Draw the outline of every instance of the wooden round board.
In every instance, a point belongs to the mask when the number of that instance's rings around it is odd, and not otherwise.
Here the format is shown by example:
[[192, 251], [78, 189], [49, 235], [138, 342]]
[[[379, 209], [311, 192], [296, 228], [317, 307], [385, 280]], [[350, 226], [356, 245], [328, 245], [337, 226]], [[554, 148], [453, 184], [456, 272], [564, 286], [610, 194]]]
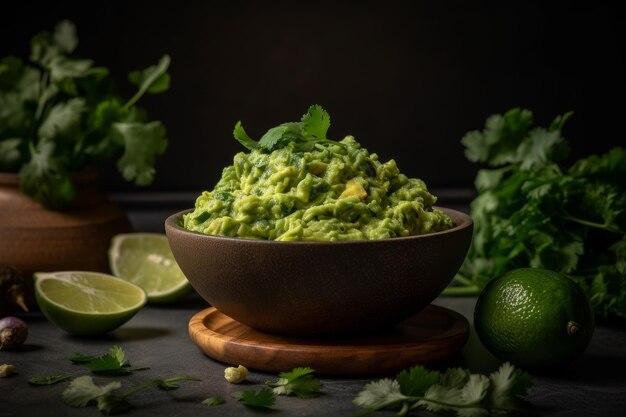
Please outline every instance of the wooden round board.
[[242, 365], [255, 370], [275, 372], [287, 371], [299, 366], [311, 366], [319, 375], [369, 375], [394, 373], [410, 366], [443, 360], [458, 352], [468, 339], [469, 323], [461, 314], [443, 307], [430, 305], [417, 314], [387, 331], [372, 334], [346, 337], [301, 337], [282, 336], [260, 332], [242, 324], [223, 314], [213, 307], [201, 311], [193, 316], [189, 323], [190, 337], [207, 356], [233, 366]]

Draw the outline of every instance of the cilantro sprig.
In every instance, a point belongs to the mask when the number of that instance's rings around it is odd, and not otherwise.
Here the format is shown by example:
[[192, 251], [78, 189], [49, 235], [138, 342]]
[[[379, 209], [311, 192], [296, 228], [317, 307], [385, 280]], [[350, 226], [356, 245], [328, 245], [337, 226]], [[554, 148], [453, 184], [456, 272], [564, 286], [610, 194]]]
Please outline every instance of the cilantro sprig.
[[98, 356], [85, 355], [80, 353], [74, 353], [68, 356], [67, 359], [74, 363], [80, 364], [90, 369], [94, 374], [109, 375], [126, 375], [138, 370], [145, 370], [150, 368], [148, 367], [131, 367], [128, 359], [123, 349], [119, 346], [112, 346], [105, 354]]
[[298, 367], [289, 372], [283, 372], [279, 374], [279, 379], [275, 381], [266, 381], [266, 385], [272, 388], [272, 392], [277, 395], [293, 395], [303, 399], [318, 396], [322, 388], [322, 383], [313, 376], [314, 370], [308, 367]]
[[0, 171], [19, 172], [22, 190], [35, 200], [51, 208], [63, 208], [75, 198], [76, 191], [70, 175], [105, 160], [117, 160], [118, 169], [127, 181], [134, 181], [138, 186], [152, 183], [156, 156], [164, 152], [167, 146], [166, 131], [161, 121], [149, 121], [146, 112], [135, 105], [143, 95], [161, 93], [169, 89], [170, 77], [167, 71], [170, 64], [170, 56], [164, 55], [157, 64], [140, 71], [134, 71], [129, 74], [129, 81], [138, 87], [136, 93], [127, 101], [117, 94], [108, 68], [96, 66], [92, 60], [79, 58], [75, 52], [79, 42], [74, 24], [66, 20], [56, 25], [53, 32], [42, 32], [32, 38], [30, 56], [28, 62], [12, 55], [0, 58]]
[[476, 295], [492, 279], [510, 270], [529, 266], [559, 271], [569, 275], [578, 282], [588, 295], [597, 314], [626, 317], [626, 148], [617, 147], [602, 155], [590, 155], [573, 163], [566, 163], [569, 147], [561, 132], [571, 113], [559, 116], [547, 127], [534, 127], [533, 115], [529, 110], [513, 109], [504, 114], [488, 117], [483, 130], [470, 132], [462, 138], [468, 160], [487, 166], [477, 173], [475, 185], [478, 195], [471, 204], [471, 213], [474, 223], [474, 235], [472, 245], [464, 264], [455, 280], [458, 285], [444, 290], [446, 295]]
[[196, 378], [187, 376], [177, 376], [164, 379], [154, 379], [124, 392], [118, 392], [122, 385], [119, 381], [114, 381], [105, 385], [99, 385], [94, 382], [92, 376], [82, 376], [72, 380], [69, 386], [62, 394], [63, 401], [68, 405], [75, 407], [84, 407], [93, 404], [104, 414], [112, 414], [121, 412], [131, 407], [127, 398], [138, 392], [151, 387], [156, 387], [162, 390], [170, 390], [179, 388], [178, 381], [200, 381]]
[[[96, 405], [99, 411], [104, 414], [113, 414], [122, 412], [132, 407], [127, 398], [145, 389], [152, 387], [167, 391], [179, 388], [181, 381], [201, 381], [200, 379], [190, 376], [175, 376], [163, 379], [152, 379], [125, 391], [121, 391], [122, 383], [116, 380], [104, 385], [97, 384], [90, 375], [85, 375], [74, 378], [67, 374], [57, 374], [55, 375], [47, 375], [33, 376], [28, 379], [29, 384], [35, 386], [51, 385], [72, 379], [62, 394], [62, 399], [67, 405], [75, 407], [86, 407], [90, 405]], [[73, 353], [66, 358], [73, 363], [83, 365], [91, 370], [95, 374], [107, 376], [116, 375], [126, 375], [140, 369], [148, 369], [147, 367], [131, 368], [129, 362], [123, 349], [118, 346], [113, 346], [104, 354], [99, 356], [87, 355], [80, 353]], [[213, 397], [213, 399], [207, 399], [203, 404], [219, 404], [219, 397]]]
[[270, 152], [285, 147], [291, 143], [297, 151], [311, 151], [317, 143], [340, 144], [340, 143], [327, 138], [327, 132], [330, 126], [330, 117], [327, 111], [323, 109], [320, 105], [312, 105], [302, 117], [300, 122], [289, 122], [281, 124], [268, 130], [258, 141], [254, 140], [249, 137], [240, 121], [237, 122], [233, 132], [234, 138], [240, 142], [243, 146], [250, 150], [258, 150], [264, 152]]
[[256, 409], [270, 409], [274, 406], [276, 399], [276, 395], [270, 390], [266, 388], [263, 388], [258, 391], [250, 390], [235, 391], [231, 396], [236, 399], [240, 402], [246, 406]]
[[367, 410], [356, 415], [363, 416], [385, 409], [397, 410], [396, 416], [404, 416], [414, 409], [423, 408], [436, 413], [444, 413], [462, 416], [482, 416], [495, 412], [508, 413], [519, 409], [524, 402], [523, 398], [531, 384], [530, 376], [507, 362], [489, 376], [478, 374], [472, 374], [468, 371], [460, 368], [451, 368], [442, 374], [436, 371], [430, 371], [421, 366], [416, 366], [399, 373], [396, 379], [384, 379], [368, 383], [354, 400], [354, 404]]

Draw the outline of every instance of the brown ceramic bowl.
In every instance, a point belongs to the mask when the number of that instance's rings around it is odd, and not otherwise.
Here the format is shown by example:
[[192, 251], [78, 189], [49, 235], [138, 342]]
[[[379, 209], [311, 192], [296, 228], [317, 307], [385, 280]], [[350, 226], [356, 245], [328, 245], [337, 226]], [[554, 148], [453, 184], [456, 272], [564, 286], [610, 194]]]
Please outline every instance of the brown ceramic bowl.
[[211, 236], [189, 231], [181, 227], [183, 211], [166, 218], [165, 229], [172, 251], [179, 265], [192, 285], [206, 301], [228, 316], [255, 329], [272, 333], [294, 335], [333, 334], [377, 331], [406, 319], [431, 303], [451, 281], [463, 262], [471, 241], [473, 224], [468, 215], [458, 211], [442, 208], [458, 225], [453, 229], [424, 235], [380, 240], [326, 242], [283, 242]]

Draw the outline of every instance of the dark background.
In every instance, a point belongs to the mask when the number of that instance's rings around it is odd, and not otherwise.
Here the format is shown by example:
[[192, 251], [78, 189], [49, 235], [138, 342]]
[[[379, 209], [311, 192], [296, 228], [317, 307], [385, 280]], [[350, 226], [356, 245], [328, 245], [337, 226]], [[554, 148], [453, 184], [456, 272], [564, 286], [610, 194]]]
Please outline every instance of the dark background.
[[[394, 158], [404, 173], [424, 179], [432, 188], [471, 188], [478, 165], [466, 161], [460, 139], [467, 131], [482, 128], [486, 116], [518, 106], [533, 110], [537, 124], [547, 124], [557, 115], [571, 110], [575, 112], [564, 133], [572, 148], [571, 159], [622, 144], [625, 86], [624, 47], [618, 40], [625, 35], [623, 16], [610, 2], [583, 2], [582, 6], [556, 2], [511, 2], [505, 5], [485, 2], [404, 2], [391, 0], [376, 2], [337, 1], [293, 2], [194, 1], [176, 2], [15, 2], [13, 11], [0, 13], [0, 56], [13, 54], [27, 58], [30, 37], [40, 30], [50, 30], [64, 17], [77, 23], [79, 40], [78, 55], [110, 68], [122, 94], [128, 98], [134, 91], [125, 79], [128, 71], [154, 64], [164, 52], [172, 55], [170, 92], [142, 99], [141, 105], [149, 110], [151, 118], [162, 120], [168, 130], [169, 148], [158, 160], [156, 180], [147, 191], [193, 191], [211, 188], [236, 151], [243, 150], [230, 133], [240, 118], [251, 136], [260, 137], [267, 129], [282, 122], [298, 120], [311, 103], [321, 104], [331, 115], [332, 125], [328, 135], [336, 139], [352, 133], [364, 146], [384, 159]], [[112, 166], [104, 168], [103, 185], [110, 192], [137, 190], [134, 185], [125, 183]]]

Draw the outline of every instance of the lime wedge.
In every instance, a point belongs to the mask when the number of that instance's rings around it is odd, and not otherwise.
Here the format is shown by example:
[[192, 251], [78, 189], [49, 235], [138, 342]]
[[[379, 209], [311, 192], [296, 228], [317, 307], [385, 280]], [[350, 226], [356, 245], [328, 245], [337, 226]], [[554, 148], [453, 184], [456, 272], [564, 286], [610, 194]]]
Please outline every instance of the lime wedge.
[[127, 280], [141, 287], [146, 291], [149, 302], [158, 303], [165, 303], [177, 301], [189, 293], [192, 287], [176, 262], [170, 248], [166, 235], [155, 233], [130, 233], [114, 235], [109, 252], [109, 262], [112, 273], [116, 276]]
[[41, 272], [35, 273], [35, 293], [38, 304], [41, 310], [48, 319], [69, 333], [80, 335], [92, 335], [105, 333], [119, 327], [130, 319], [145, 305], [147, 298], [143, 289], [131, 283], [108, 274], [82, 271], [60, 271], [51, 273]]

